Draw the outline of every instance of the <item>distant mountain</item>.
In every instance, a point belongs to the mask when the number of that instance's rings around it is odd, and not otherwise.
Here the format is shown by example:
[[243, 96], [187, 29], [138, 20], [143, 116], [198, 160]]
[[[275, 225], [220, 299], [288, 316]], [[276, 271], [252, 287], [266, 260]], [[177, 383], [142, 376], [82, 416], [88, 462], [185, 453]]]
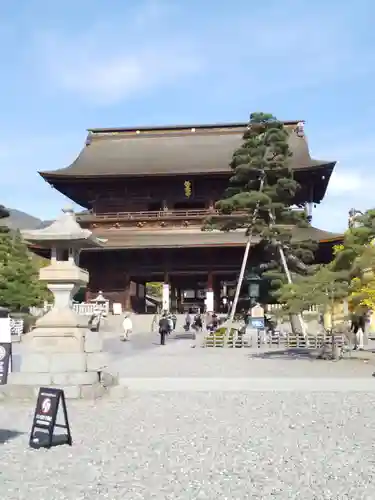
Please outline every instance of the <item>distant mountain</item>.
[[37, 229], [41, 227], [43, 223], [41, 220], [26, 213], [15, 209], [8, 209], [10, 216], [5, 218], [0, 219], [0, 225], [6, 225], [9, 229], [16, 230]]

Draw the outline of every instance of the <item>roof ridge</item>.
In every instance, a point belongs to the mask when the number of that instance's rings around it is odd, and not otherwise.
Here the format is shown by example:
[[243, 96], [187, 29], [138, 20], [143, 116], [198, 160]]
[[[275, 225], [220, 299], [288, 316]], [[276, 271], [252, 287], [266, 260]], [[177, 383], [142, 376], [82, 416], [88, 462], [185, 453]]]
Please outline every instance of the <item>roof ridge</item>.
[[[118, 127], [88, 128], [87, 131], [94, 134], [97, 133], [130, 132], [151, 132], [169, 131], [173, 131], [193, 129], [206, 129], [239, 128], [247, 127], [248, 122], [225, 122], [223, 123], [201, 124], [168, 125], [148, 126]], [[296, 125], [301, 122], [305, 123], [305, 120], [281, 120], [284, 125]]]

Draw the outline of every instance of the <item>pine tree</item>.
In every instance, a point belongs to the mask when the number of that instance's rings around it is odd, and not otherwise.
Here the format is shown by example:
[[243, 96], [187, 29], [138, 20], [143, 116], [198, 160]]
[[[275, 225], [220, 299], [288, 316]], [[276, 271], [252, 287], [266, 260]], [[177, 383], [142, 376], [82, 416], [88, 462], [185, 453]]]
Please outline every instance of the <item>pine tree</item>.
[[48, 295], [48, 292], [44, 284], [39, 281], [38, 276], [38, 267], [28, 250], [19, 233], [5, 232], [0, 234], [0, 305], [7, 307], [13, 311], [18, 311], [29, 308], [31, 306], [39, 306]]
[[283, 305], [283, 312], [289, 314], [297, 314], [302, 313], [307, 310], [312, 306], [320, 306], [321, 312], [324, 313], [329, 309], [333, 310], [332, 305], [338, 301], [340, 301], [348, 296], [350, 283], [346, 271], [336, 272], [332, 270], [330, 265], [323, 265], [313, 274], [308, 276], [300, 277], [292, 284], [287, 284], [281, 287], [278, 292], [280, 301]]
[[292, 231], [295, 226], [307, 228], [309, 224], [304, 210], [296, 210], [292, 208], [299, 186], [294, 178], [291, 166], [291, 153], [288, 142], [289, 134], [283, 123], [276, 119], [273, 115], [261, 113], [253, 113], [243, 137], [243, 143], [239, 149], [235, 151], [230, 165], [233, 173], [223, 199], [217, 202], [216, 206], [221, 217], [211, 217], [203, 228], [229, 231], [242, 228], [258, 237], [265, 258], [260, 271], [271, 279], [271, 284], [278, 289], [285, 280], [285, 274], [281, 268], [278, 249], [280, 244], [284, 250], [287, 260], [292, 256], [295, 260], [310, 264], [314, 258], [315, 245], [310, 241], [297, 243], [292, 240]]

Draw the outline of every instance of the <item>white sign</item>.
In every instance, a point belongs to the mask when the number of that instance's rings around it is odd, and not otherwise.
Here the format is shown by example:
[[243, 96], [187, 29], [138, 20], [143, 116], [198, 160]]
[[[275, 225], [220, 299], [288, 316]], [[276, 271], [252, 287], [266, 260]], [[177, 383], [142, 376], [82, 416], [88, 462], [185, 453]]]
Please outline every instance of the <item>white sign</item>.
[[113, 315], [121, 315], [122, 313], [122, 304], [120, 303], [113, 303], [112, 310], [113, 308]]
[[9, 316], [8, 318], [0, 318], [0, 343], [10, 343], [11, 341], [11, 324]]
[[214, 312], [214, 292], [212, 291], [208, 291], [207, 290], [205, 303], [207, 312]]
[[162, 295], [162, 306], [164, 311], [169, 311], [170, 309], [170, 291], [169, 284], [163, 284]]
[[[0, 318], [0, 343], [7, 343], [11, 344], [12, 341], [11, 336], [11, 319], [12, 318], [9, 317], [5, 318]], [[12, 370], [12, 356], [10, 356], [8, 368], [8, 369], [9, 374]]]
[[264, 316], [264, 309], [259, 305], [255, 305], [251, 310], [251, 317], [256, 318], [263, 318]]

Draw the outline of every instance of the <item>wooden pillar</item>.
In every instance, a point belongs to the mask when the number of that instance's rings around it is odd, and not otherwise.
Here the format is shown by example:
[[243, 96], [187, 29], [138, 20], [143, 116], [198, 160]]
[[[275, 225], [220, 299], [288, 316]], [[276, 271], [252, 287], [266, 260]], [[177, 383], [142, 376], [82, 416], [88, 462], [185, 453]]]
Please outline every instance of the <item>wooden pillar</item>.
[[209, 271], [207, 279], [207, 291], [213, 291], [213, 275], [212, 271]]
[[146, 311], [145, 287], [145, 282], [141, 283], [137, 283], [136, 287], [137, 303], [138, 304], [137, 308], [137, 312], [141, 313], [145, 313]]
[[131, 302], [130, 289], [130, 285], [131, 281], [130, 276], [127, 272], [125, 275], [124, 298], [124, 304], [123, 304], [125, 312], [126, 311], [130, 311], [131, 309]]
[[215, 312], [219, 312], [221, 307], [221, 293], [220, 276], [215, 276], [216, 280], [215, 278], [213, 285], [214, 301], [214, 310]]

